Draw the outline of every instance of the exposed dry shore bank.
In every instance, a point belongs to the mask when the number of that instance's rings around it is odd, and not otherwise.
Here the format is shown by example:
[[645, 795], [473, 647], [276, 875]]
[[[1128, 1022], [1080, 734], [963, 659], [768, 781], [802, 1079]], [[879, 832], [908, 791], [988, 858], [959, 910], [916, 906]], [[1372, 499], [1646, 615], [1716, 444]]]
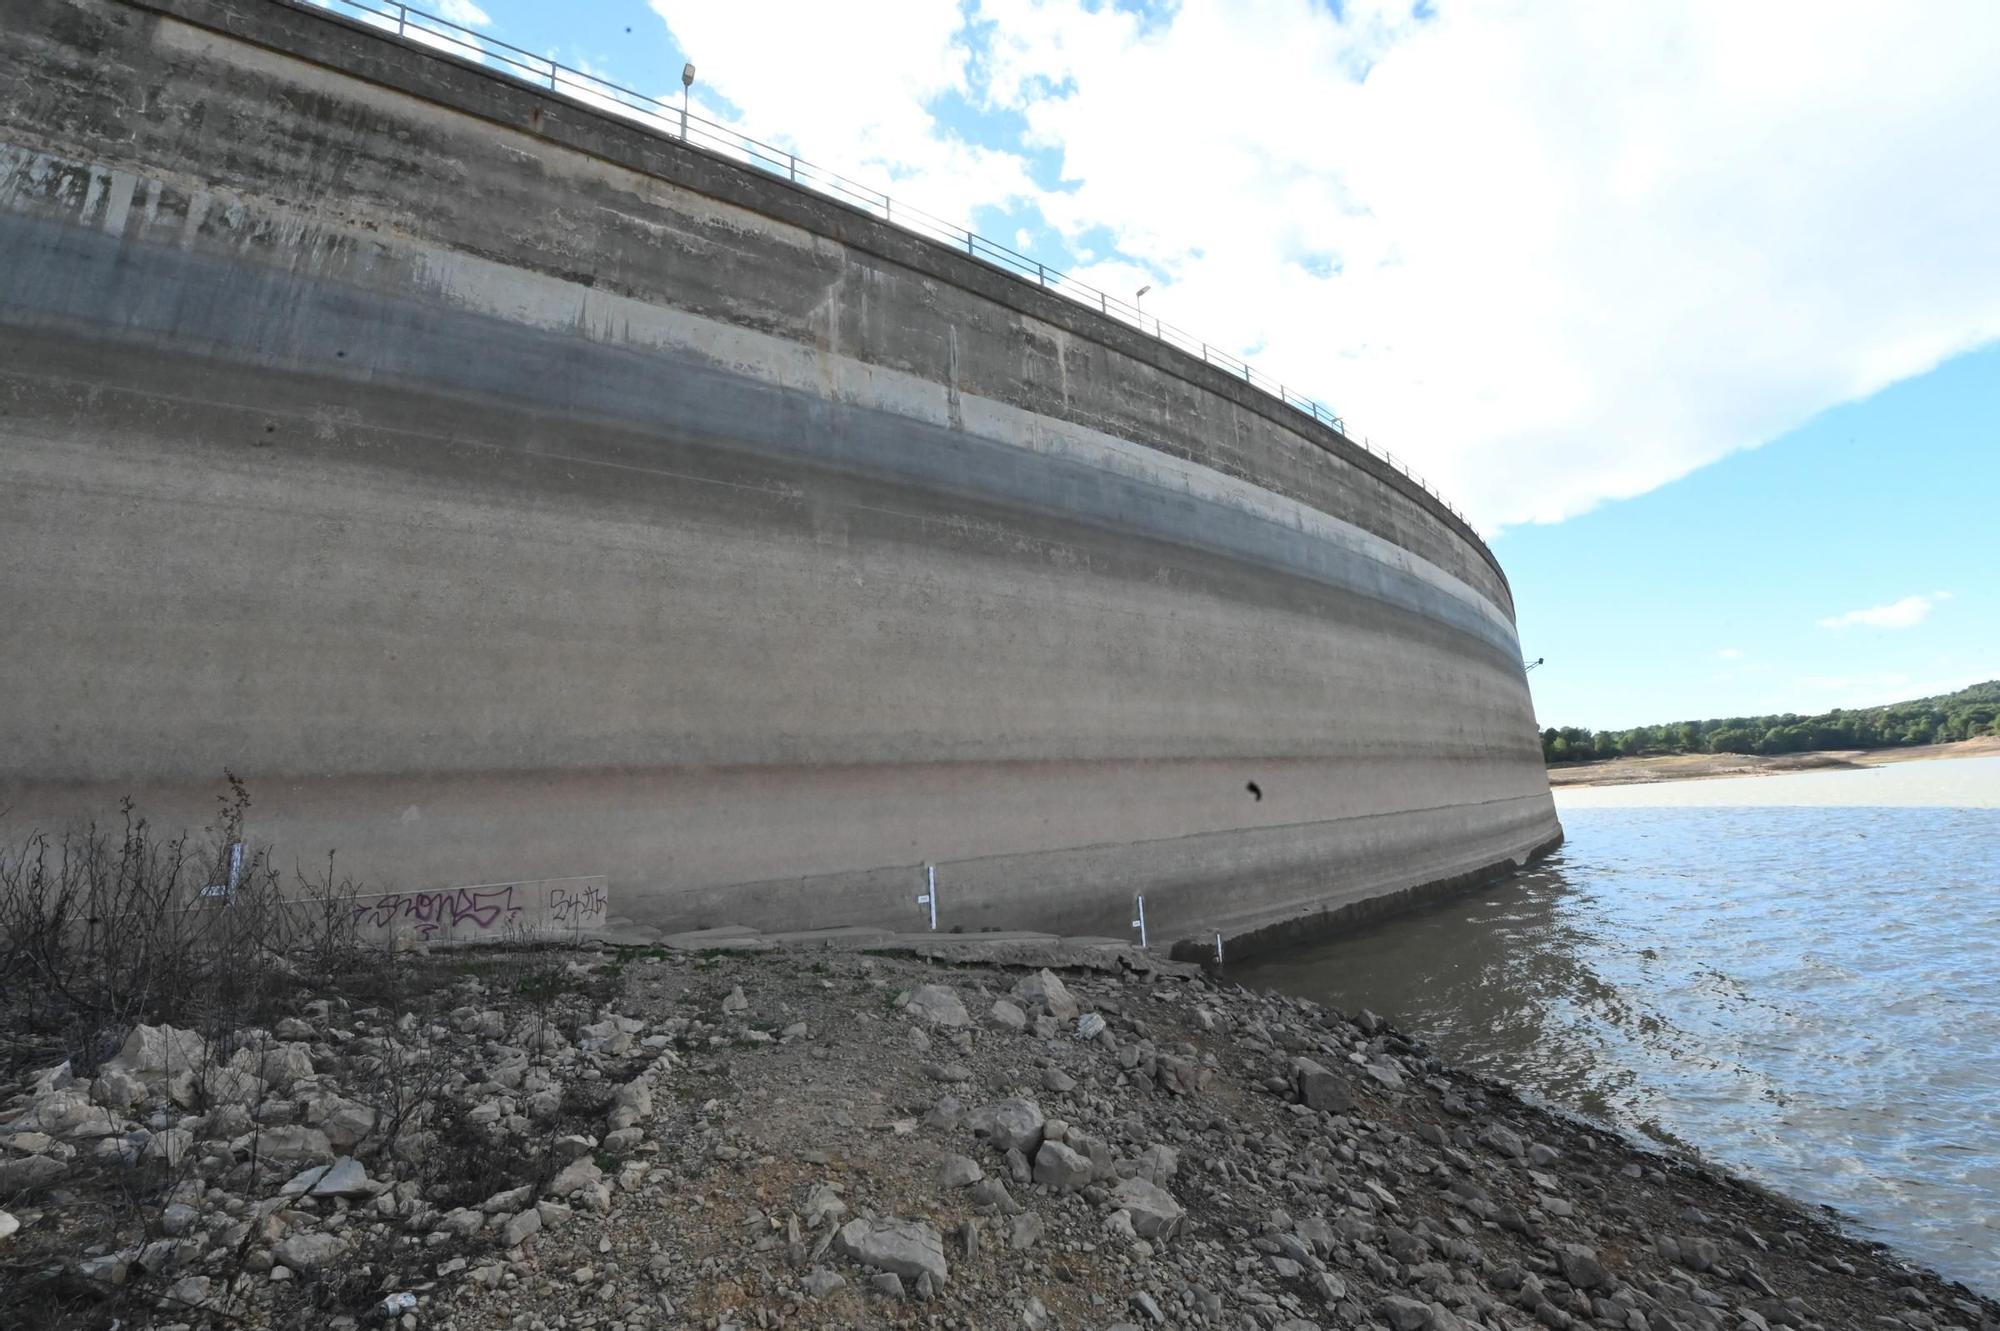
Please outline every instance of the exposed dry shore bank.
[[1952, 743], [1879, 750], [1837, 750], [1768, 756], [1732, 754], [1698, 754], [1624, 758], [1549, 767], [1549, 784], [1555, 788], [1649, 783], [1676, 780], [1783, 774], [1811, 770], [1869, 767], [1916, 761], [2000, 755], [2000, 737], [1986, 736]]
[[732, 947], [410, 957], [397, 961], [396, 1009], [360, 992], [327, 995], [228, 1047], [149, 1030], [97, 1067], [42, 1071], [5, 1092], [1, 1200], [21, 1226], [0, 1244], [0, 1275], [43, 1325], [244, 1326], [525, 1328], [988, 1327], [1494, 1328], [2000, 1328], [2000, 1307], [1836, 1231], [1825, 1216], [1722, 1175], [1524, 1105], [1502, 1088], [1455, 1073], [1378, 1021], [1241, 989], [1123, 949], [942, 942], [931, 957], [739, 940]]

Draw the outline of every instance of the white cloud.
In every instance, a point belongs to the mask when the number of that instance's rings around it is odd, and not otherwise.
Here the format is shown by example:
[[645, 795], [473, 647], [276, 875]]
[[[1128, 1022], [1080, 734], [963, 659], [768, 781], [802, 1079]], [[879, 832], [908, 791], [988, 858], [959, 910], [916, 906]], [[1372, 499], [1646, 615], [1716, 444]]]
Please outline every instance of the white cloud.
[[1717, 657], [1722, 660], [1733, 661], [1741, 659], [1744, 654], [1740, 648], [1732, 647], [1725, 647], [1716, 652]]
[[2000, 173], [1975, 170], [2000, 132], [2000, 10], [1988, 5], [1603, 6], [1594, 4], [1442, 3], [1433, 22], [1413, 22], [1405, 5], [1346, 5], [1343, 19], [1309, 0], [1188, 0], [1165, 22], [1075, 0], [981, 0], [998, 21], [991, 94], [1026, 115], [1038, 142], [1060, 149], [1073, 192], [1047, 203], [1052, 221], [1072, 231], [1100, 224], [1163, 277], [1148, 309], [1241, 351], [1341, 409], [1355, 428], [1407, 457], [1489, 523], [1556, 519], [1659, 484], [2000, 334]]
[[966, 91], [973, 36], [952, 0], [876, 0], [859, 22], [855, 9], [814, 0], [771, 0], [757, 4], [718, 4], [711, 0], [649, 0], [698, 71], [697, 93], [706, 85], [741, 109], [743, 130], [871, 186], [885, 187], [891, 196], [954, 226], [964, 224], [977, 207], [1031, 197], [1037, 192], [1021, 155], [971, 144], [938, 123], [928, 108], [942, 95]]
[[[1188, 329], [1342, 411], [1353, 433], [1403, 457], [1485, 526], [1556, 520], [1659, 485], [2000, 335], [2000, 172], [1984, 169], [2000, 128], [2000, 6], [1977, 0], [1906, 6], [1799, 0], [1743, 5], [1443, 0], [1420, 22], [1406, 0], [1184, 0], [1155, 15], [1091, 0], [883, 0], [858, 24], [851, 9], [805, 0], [742, 5], [650, 0], [712, 89], [742, 109], [746, 130], [868, 180], [952, 223], [983, 205], [1030, 204], [1080, 251], [1079, 276], [1118, 293], [1152, 282], [1145, 311]], [[933, 113], [958, 96], [1026, 123], [1020, 152], [968, 143]], [[1040, 189], [1026, 165], [1035, 150], [1060, 158], [1062, 187]]]
[[489, 15], [471, 0], [438, 0], [436, 11], [439, 16], [450, 22], [469, 27], [488, 27], [492, 21]]
[[1818, 620], [1820, 628], [1839, 629], [1856, 626], [1889, 629], [1905, 629], [1915, 627], [1923, 622], [1937, 603], [1950, 599], [1950, 592], [1941, 591], [1929, 594], [1916, 594], [1888, 604], [1853, 610]]

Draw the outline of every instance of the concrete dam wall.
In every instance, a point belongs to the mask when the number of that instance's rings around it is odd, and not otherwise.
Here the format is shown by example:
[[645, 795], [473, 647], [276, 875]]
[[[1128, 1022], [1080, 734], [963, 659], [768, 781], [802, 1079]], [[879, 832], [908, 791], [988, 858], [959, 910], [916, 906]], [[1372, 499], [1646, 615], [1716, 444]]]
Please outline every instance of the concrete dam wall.
[[0, 588], [0, 831], [64, 822], [132, 796], [160, 822], [203, 822], [227, 767], [250, 785], [250, 833], [311, 868], [330, 850], [374, 891], [603, 874], [616, 912], [655, 927], [919, 925], [923, 864], [936, 864], [945, 926], [1127, 934], [1133, 893], [1144, 891], [1155, 938], [1243, 932], [1512, 866], [1557, 836], [1504, 576], [1475, 535], [1431, 496], [1327, 427], [1126, 325], [820, 196], [470, 65], [277, 0], [8, 0], [0, 45]]

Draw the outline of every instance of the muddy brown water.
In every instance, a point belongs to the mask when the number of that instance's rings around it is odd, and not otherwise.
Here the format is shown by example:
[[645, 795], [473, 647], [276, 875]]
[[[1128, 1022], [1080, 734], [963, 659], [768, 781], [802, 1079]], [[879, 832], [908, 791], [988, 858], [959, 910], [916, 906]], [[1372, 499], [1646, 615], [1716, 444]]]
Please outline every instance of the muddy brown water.
[[1859, 1231], [1990, 1295], [2000, 1293], [2000, 757], [1914, 763], [1870, 769], [1559, 792], [1568, 841], [1555, 858], [1516, 881], [1336, 941], [1232, 971], [1231, 979], [1382, 1013], [1457, 1065], [1508, 1081], [1537, 1099], [1693, 1151], [1809, 1202], [1835, 1206]]

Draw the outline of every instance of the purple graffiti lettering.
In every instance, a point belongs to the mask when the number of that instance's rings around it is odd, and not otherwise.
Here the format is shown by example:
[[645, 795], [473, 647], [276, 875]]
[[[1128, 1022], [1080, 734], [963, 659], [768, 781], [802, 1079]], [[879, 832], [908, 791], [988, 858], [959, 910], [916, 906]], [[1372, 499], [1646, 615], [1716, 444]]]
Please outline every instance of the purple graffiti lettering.
[[387, 928], [400, 918], [412, 923], [424, 938], [431, 939], [440, 928], [468, 925], [479, 930], [491, 930], [503, 919], [512, 922], [522, 914], [511, 886], [479, 889], [460, 888], [402, 894], [389, 894], [356, 908], [353, 919], [358, 924], [365, 919], [375, 928]]

